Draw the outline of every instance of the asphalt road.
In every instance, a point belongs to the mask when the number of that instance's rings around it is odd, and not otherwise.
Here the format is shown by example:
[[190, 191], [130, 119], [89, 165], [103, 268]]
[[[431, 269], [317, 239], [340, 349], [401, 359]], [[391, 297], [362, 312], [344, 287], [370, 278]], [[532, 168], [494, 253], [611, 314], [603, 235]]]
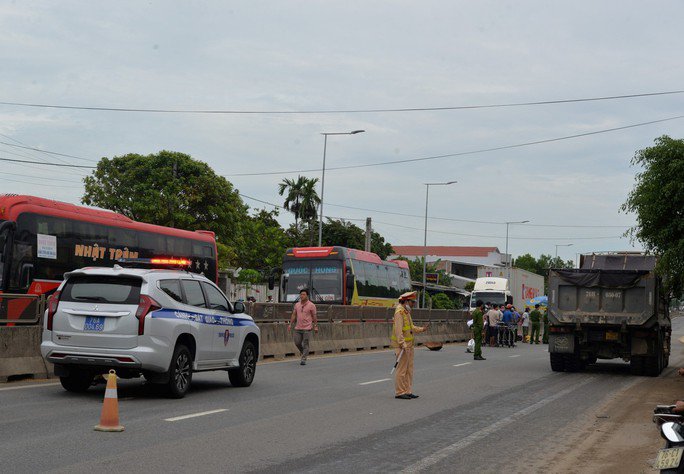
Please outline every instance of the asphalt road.
[[[524, 470], [526, 456], [542, 456], [549, 450], [559, 450], [553, 438], [612, 394], [647, 379], [630, 376], [626, 363], [601, 363], [581, 374], [554, 373], [550, 370], [546, 346], [521, 344], [514, 348], [485, 349], [486, 362], [475, 362], [462, 345], [450, 345], [435, 353], [419, 347], [416, 352], [414, 393], [421, 395], [417, 400], [395, 400], [389, 372], [394, 360], [390, 351], [366, 352], [311, 359], [306, 367], [293, 360], [259, 364], [254, 384], [248, 388], [232, 388], [224, 372], [195, 374], [193, 391], [182, 400], [168, 400], [140, 380], [119, 382], [119, 407], [124, 433], [96, 433], [105, 385], [93, 387], [87, 394], [68, 394], [56, 382], [0, 385], [0, 456], [3, 472], [153, 472], [210, 471], [233, 472], [257, 471], [276, 472], [493, 472]], [[683, 334], [681, 320], [676, 320], [676, 338]]]

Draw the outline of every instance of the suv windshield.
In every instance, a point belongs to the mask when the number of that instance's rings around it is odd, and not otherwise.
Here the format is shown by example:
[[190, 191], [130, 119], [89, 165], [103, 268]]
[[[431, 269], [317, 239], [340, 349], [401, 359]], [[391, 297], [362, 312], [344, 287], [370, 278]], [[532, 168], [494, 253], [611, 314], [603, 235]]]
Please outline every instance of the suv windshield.
[[59, 301], [76, 302], [88, 302], [137, 305], [139, 303], [142, 280], [137, 278], [89, 275], [87, 276], [75, 276], [68, 279]]
[[303, 289], [309, 290], [311, 300], [315, 302], [342, 302], [342, 262], [333, 260], [308, 260], [299, 262], [286, 262], [283, 271], [283, 293], [287, 302], [295, 302], [299, 297], [299, 292]]

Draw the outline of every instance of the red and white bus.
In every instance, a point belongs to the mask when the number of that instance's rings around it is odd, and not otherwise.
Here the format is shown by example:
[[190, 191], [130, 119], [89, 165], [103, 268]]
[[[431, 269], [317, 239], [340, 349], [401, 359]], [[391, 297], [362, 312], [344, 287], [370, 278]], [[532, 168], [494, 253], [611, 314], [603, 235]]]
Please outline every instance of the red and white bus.
[[[74, 205], [27, 195], [0, 195], [0, 293], [19, 294], [51, 294], [62, 281], [64, 273], [78, 268], [90, 266], [112, 266], [121, 258], [138, 258], [171, 257], [188, 258], [191, 262], [190, 271], [203, 274], [214, 282], [218, 281], [217, 252], [214, 232], [208, 231], [189, 231], [137, 222], [113, 212]], [[35, 317], [35, 300], [5, 298], [0, 301], [0, 321], [29, 320]]]
[[284, 257], [280, 293], [280, 302], [293, 302], [297, 300], [302, 289], [308, 289], [312, 301], [336, 304], [389, 307], [395, 305], [399, 296], [403, 293], [412, 290], [408, 262], [404, 261], [383, 261], [377, 254], [344, 247], [331, 246], [327, 247], [289, 248]]

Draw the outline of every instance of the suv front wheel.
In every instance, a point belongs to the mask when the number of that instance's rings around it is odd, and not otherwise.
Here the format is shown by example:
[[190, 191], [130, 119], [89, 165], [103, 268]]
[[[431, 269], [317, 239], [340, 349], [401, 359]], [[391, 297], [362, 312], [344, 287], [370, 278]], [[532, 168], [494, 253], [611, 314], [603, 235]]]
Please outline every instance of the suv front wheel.
[[231, 384], [236, 387], [249, 387], [253, 381], [255, 373], [257, 360], [257, 354], [255, 346], [251, 341], [248, 340], [244, 342], [239, 358], [239, 368], [229, 370], [228, 373]]
[[173, 398], [183, 398], [189, 389], [192, 378], [192, 355], [187, 347], [179, 344], [175, 347], [169, 370], [169, 379], [167, 387], [169, 395]]

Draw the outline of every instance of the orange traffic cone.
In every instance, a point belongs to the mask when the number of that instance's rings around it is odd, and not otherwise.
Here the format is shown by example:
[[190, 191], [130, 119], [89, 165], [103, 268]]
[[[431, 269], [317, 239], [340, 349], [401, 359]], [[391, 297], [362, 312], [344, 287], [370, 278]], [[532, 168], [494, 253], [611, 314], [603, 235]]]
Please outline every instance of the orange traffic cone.
[[118, 402], [116, 378], [116, 374], [114, 370], [110, 370], [107, 379], [107, 384], [104, 399], [100, 422], [94, 429], [97, 431], [114, 432], [119, 432], [124, 431], [124, 427], [119, 424]]

